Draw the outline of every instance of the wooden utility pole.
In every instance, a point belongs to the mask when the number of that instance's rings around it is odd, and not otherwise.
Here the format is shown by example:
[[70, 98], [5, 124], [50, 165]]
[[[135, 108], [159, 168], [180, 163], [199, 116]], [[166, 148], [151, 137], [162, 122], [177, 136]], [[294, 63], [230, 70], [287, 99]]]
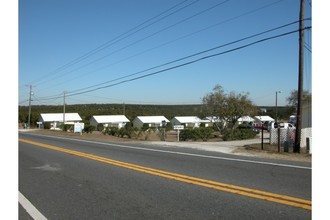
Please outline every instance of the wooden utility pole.
[[63, 101], [63, 128], [64, 130], [65, 122], [65, 92], [64, 90], [63, 96], [64, 100]]
[[30, 127], [31, 121], [30, 123], [31, 119], [31, 103], [32, 89], [32, 85], [30, 85], [29, 100], [29, 106], [28, 121], [28, 129], [30, 129]]
[[300, 153], [301, 135], [302, 115], [302, 111], [303, 91], [303, 78], [304, 68], [303, 70], [304, 62], [304, 18], [305, 2], [304, 0], [300, 0], [300, 16], [299, 21], [300, 19], [299, 26], [299, 66], [298, 87], [298, 94], [297, 115], [296, 128], [295, 141], [295, 145], [293, 151], [296, 153]]

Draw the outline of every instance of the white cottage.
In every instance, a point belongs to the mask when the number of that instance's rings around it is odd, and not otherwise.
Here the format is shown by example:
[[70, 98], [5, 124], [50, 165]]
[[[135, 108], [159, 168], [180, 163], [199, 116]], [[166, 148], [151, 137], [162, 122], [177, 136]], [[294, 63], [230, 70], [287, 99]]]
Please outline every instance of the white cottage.
[[175, 125], [184, 125], [187, 129], [187, 127], [196, 128], [194, 127], [199, 127], [202, 122], [204, 122], [199, 118], [195, 116], [175, 116], [171, 121], [172, 124]]
[[66, 114], [60, 113], [41, 113], [38, 121], [42, 123], [43, 126], [45, 122], [46, 123], [50, 123], [52, 129], [56, 129], [60, 124], [63, 124], [63, 120], [65, 124], [69, 124], [73, 125], [82, 121], [82, 120], [79, 114], [77, 113], [64, 113]]
[[142, 128], [145, 123], [148, 127], [161, 127], [164, 120], [167, 123], [171, 122], [165, 117], [163, 116], [138, 116], [131, 122], [133, 123], [133, 127], [140, 128]]
[[90, 120], [90, 124], [96, 127], [100, 124], [102, 124], [105, 128], [108, 127], [114, 127], [121, 128], [125, 126], [126, 124], [126, 123], [130, 122], [125, 115], [94, 115], [96, 116], [92, 116]]
[[255, 121], [255, 119], [249, 116], [243, 116], [241, 117], [237, 120], [238, 124], [247, 123], [254, 123]]
[[275, 120], [269, 116], [256, 116], [254, 117], [255, 119], [255, 123], [262, 124], [260, 123], [266, 124], [270, 124], [271, 122], [275, 122]]

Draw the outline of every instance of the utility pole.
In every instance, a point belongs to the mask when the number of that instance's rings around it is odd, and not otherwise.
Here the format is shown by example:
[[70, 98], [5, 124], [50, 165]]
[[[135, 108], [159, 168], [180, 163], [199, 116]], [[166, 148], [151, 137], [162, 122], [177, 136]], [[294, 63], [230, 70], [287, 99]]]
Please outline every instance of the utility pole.
[[281, 91], [276, 91], [275, 94], [276, 94], [275, 99], [275, 122], [277, 125], [278, 121], [278, 116], [277, 111], [278, 113], [277, 109], [278, 105], [277, 106], [277, 101], [278, 93], [281, 93]]
[[295, 145], [293, 151], [296, 153], [300, 153], [301, 134], [302, 114], [302, 110], [303, 90], [303, 76], [304, 68], [303, 70], [304, 62], [304, 18], [305, 2], [304, 0], [300, 0], [300, 16], [299, 21], [300, 19], [299, 26], [299, 65], [298, 86], [298, 94], [297, 115], [296, 128], [295, 141]]
[[64, 130], [65, 120], [65, 92], [64, 90], [64, 95], [63, 108], [63, 128]]
[[28, 121], [28, 129], [30, 129], [30, 125], [31, 115], [31, 103], [32, 89], [32, 85], [30, 85], [29, 100], [29, 106]]
[[277, 94], [282, 92], [280, 91], [276, 91], [275, 94], [276, 92], [275, 103], [275, 123], [277, 127], [277, 132], [278, 130], [277, 134], [278, 134], [277, 138], [278, 146], [278, 152], [280, 152], [280, 137], [281, 133], [280, 128], [278, 121], [277, 110], [277, 97], [278, 95]]

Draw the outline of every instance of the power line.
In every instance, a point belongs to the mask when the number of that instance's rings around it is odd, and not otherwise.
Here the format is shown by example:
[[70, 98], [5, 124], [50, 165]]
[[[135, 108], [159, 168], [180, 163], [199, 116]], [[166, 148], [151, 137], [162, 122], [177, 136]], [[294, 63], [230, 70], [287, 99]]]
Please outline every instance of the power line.
[[[152, 50], [156, 49], [169, 44], [188, 37], [193, 35], [207, 30], [213, 28], [217, 26], [237, 19], [242, 17], [256, 12], [276, 4], [283, 1], [284, 0], [278, 0], [278, 1], [270, 3], [260, 7], [232, 17], [223, 21], [214, 24], [206, 27], [194, 32], [185, 35], [157, 46], [138, 53], [134, 55], [127, 57], [123, 59], [107, 65], [84, 74], [85, 76], [88, 74], [96, 72], [113, 65], [116, 64], [120, 63], [132, 58], [148, 52]], [[83, 67], [90, 65], [88, 64], [86, 65], [78, 68], [67, 73], [70, 73], [80, 69]], [[66, 83], [75, 79], [76, 78], [72, 78], [68, 80], [60, 84]], [[111, 80], [100, 84], [104, 84], [112, 81], [114, 80]], [[121, 50], [117, 50], [118, 53]], [[60, 85], [58, 82], [56, 85]], [[96, 86], [101, 85], [99, 84], [97, 85], [93, 85]], [[212, 6], [212, 8], [214, 7], [216, 6]]]
[[[158, 19], [150, 24], [143, 26], [144, 25], [157, 18], [163, 15], [188, 1], [189, 0], [184, 0], [159, 14], [150, 18], [138, 25], [121, 34], [90, 51], [75, 59], [61, 66], [48, 74], [48, 76], [50, 76], [60, 72], [75, 64], [80, 62], [97, 53], [107, 48], [112, 45], [121, 41], [146, 28], [182, 10], [194, 4], [201, 0], [196, 0], [178, 9], [173, 12]], [[42, 81], [44, 77], [40, 78], [40, 79], [33, 81], [35, 83], [39, 81]]]
[[68, 74], [76, 71], [91, 65], [104, 59], [116, 53], [121, 52], [121, 51], [139, 43], [154, 36], [167, 30], [174, 27], [191, 19], [202, 14], [211, 10], [231, 0], [225, 0], [212, 6], [199, 12], [181, 20], [164, 28], [149, 35], [133, 42], [123, 47], [109, 53], [92, 61], [68, 72], [64, 73], [59, 76], [55, 77], [50, 80], [52, 80], [65, 76]]
[[[183, 67], [198, 62], [218, 56], [222, 55], [239, 50], [243, 49], [256, 44], [274, 39], [292, 34], [297, 32], [300, 30], [296, 30], [284, 33], [270, 37], [255, 41], [251, 43], [221, 52], [202, 57], [185, 63], [174, 66], [161, 70], [157, 71], [147, 74], [130, 79], [125, 80], [115, 83], [109, 85], [103, 86], [93, 89], [88, 90], [81, 92], [72, 93], [67, 95], [68, 97], [87, 93], [107, 88], [133, 81], [148, 77], [155, 75], [175, 69]], [[306, 27], [303, 29], [309, 29], [312, 27]]]
[[20, 100], [19, 105], [23, 105], [21, 104], [28, 102], [30, 100], [28, 99], [22, 101], [21, 102]]
[[78, 93], [74, 93], [67, 96], [72, 96], [90, 92], [106, 88], [125, 83], [129, 82], [148, 77], [154, 75], [171, 70], [175, 69], [192, 64], [200, 61], [214, 57], [228, 53], [245, 48], [256, 44], [259, 43], [273, 39], [295, 33], [299, 31], [300, 30], [297, 30], [293, 31], [278, 35], [260, 40], [256, 41], [252, 43], [248, 44], [232, 49], [222, 52], [210, 55], [191, 61], [181, 64], [171, 67], [158, 71], [130, 79], [121, 81], [120, 82], [105, 86]]
[[159, 65], [140, 71], [124, 76], [111, 80], [101, 83], [91, 86], [76, 90], [69, 92], [69, 94], [84, 90], [103, 85], [108, 83], [117, 81], [126, 78], [136, 75], [165, 66], [171, 64], [199, 55], [227, 46], [244, 41], [270, 32], [281, 29], [282, 28], [287, 27], [294, 24], [299, 23], [299, 21], [295, 21], [281, 26], [264, 31], [260, 33], [256, 34], [237, 40], [224, 44], [203, 51], [184, 57]]

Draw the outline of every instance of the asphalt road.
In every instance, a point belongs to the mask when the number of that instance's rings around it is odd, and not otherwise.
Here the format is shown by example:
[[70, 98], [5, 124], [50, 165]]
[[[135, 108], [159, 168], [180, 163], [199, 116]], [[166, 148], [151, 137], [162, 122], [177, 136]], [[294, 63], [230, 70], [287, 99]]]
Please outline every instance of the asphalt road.
[[[243, 157], [215, 152], [200, 151], [195, 149], [142, 145], [101, 143], [24, 133], [19, 133], [19, 190], [36, 210], [47, 219], [268, 219], [311, 219], [311, 164], [303, 162], [283, 161]], [[19, 219], [31, 219], [26, 210], [26, 204], [19, 206]]]

